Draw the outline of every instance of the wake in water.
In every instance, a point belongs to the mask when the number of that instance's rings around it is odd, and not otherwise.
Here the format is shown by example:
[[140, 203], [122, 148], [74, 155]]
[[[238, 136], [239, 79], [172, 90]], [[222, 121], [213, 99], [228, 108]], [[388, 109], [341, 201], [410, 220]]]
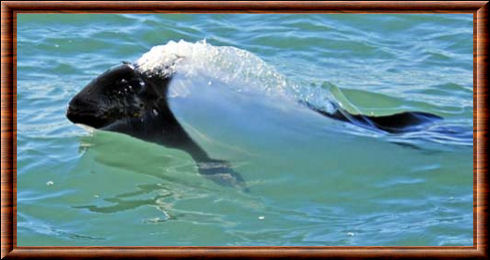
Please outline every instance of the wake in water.
[[[255, 126], [265, 125], [259, 120], [271, 120], [275, 115], [266, 110], [285, 112], [292, 118], [306, 116], [307, 111], [356, 126], [360, 129], [357, 133], [373, 132], [380, 136], [391, 136], [401, 134], [425, 133], [436, 123], [444, 120], [439, 116], [424, 112], [404, 112], [388, 115], [364, 115], [342, 93], [340, 89], [332, 85], [327, 89], [313, 89], [304, 87], [289, 80], [252, 53], [232, 47], [218, 47], [208, 44], [204, 41], [193, 43], [182, 41], [176, 42], [172, 41], [164, 45], [154, 47], [134, 63], [126, 63], [107, 71], [92, 81], [71, 100], [66, 116], [73, 122], [84, 124], [100, 129], [124, 133], [148, 141], [183, 150], [193, 158], [201, 174], [221, 184], [246, 188], [242, 177], [232, 170], [228, 162], [211, 157], [189, 134], [181, 124], [182, 118], [175, 116], [175, 110], [185, 110], [191, 114], [204, 110], [204, 118], [208, 118], [222, 110], [237, 110], [213, 120], [214, 124], [221, 124], [225, 117], [255, 119]], [[434, 131], [438, 137], [446, 135], [445, 141], [460, 138], [459, 132], [442, 127]], [[297, 127], [308, 127], [297, 120], [291, 124], [290, 120], [281, 126], [287, 128], [293, 125]], [[176, 100], [174, 107], [168, 102]], [[188, 122], [194, 128], [195, 122]], [[186, 106], [178, 106], [179, 101]], [[243, 128], [251, 127], [248, 123]], [[186, 103], [186, 99], [193, 101]]]

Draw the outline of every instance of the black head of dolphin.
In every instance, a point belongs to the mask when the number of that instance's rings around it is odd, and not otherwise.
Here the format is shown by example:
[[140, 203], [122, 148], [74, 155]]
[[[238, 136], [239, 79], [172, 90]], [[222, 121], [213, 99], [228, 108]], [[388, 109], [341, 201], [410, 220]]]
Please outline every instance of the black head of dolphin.
[[101, 128], [106, 127], [120, 120], [134, 119], [143, 117], [147, 113], [152, 112], [156, 107], [166, 103], [166, 95], [170, 78], [168, 77], [147, 74], [139, 72], [134, 66], [128, 63], [123, 64], [108, 70], [93, 80], [70, 101], [66, 115], [68, 119], [74, 123], [78, 123], [90, 126], [96, 128]]
[[171, 77], [167, 75], [160, 75], [156, 73], [145, 73], [141, 72], [128, 62], [108, 70], [93, 80], [75, 96], [70, 101], [66, 114], [67, 118], [74, 123], [84, 124], [95, 128], [127, 134], [140, 139], [183, 150], [191, 155], [196, 162], [200, 173], [218, 183], [228, 186], [239, 186], [246, 189], [244, 179], [229, 166], [228, 162], [211, 158], [207, 154], [198, 144], [194, 142], [177, 120], [170, 109], [167, 100], [167, 93]]

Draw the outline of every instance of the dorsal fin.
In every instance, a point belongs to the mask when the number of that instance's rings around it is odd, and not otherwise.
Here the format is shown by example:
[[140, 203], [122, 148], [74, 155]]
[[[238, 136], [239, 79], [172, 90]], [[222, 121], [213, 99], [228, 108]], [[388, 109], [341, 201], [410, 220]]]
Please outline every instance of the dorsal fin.
[[391, 133], [402, 133], [420, 130], [423, 125], [442, 119], [442, 117], [427, 112], [411, 111], [382, 116], [372, 116], [357, 114], [352, 114], [332, 103], [332, 106], [335, 107], [335, 111], [331, 113], [319, 109], [307, 102], [299, 102], [304, 104], [309, 108], [327, 117], [338, 120], [351, 123], [365, 128], [382, 130]]

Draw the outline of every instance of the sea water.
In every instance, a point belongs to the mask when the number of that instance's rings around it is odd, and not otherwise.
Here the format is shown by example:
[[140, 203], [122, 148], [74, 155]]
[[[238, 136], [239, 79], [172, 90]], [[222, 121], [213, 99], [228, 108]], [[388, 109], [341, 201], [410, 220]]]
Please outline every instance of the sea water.
[[[21, 246], [304, 246], [467, 246], [473, 245], [473, 148], [472, 125], [473, 105], [472, 14], [17, 14], [17, 244]], [[169, 90], [169, 103], [177, 118], [196, 142], [214, 158], [226, 160], [246, 181], [249, 192], [222, 186], [200, 176], [192, 158], [182, 151], [142, 141], [122, 134], [95, 130], [74, 125], [65, 118], [68, 101], [91, 80], [104, 71], [125, 61], [144, 64], [149, 71], [173, 59], [184, 59], [172, 71], [175, 75]], [[328, 111], [332, 100], [348, 109], [371, 115], [384, 115], [406, 111], [425, 111], [445, 118], [421, 132], [393, 135], [361, 128], [324, 117], [299, 105], [297, 101], [306, 101]]]

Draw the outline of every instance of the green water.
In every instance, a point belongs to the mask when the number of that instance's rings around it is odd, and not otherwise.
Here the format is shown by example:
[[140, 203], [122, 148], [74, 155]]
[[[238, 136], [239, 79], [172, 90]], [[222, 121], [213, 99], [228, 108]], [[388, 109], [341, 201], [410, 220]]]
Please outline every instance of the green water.
[[[473, 63], [472, 15], [468, 14], [198, 14], [19, 14], [17, 29], [17, 130], [17, 242], [19, 246], [79, 246], [83, 245], [122, 246], [288, 246], [468, 246], [473, 244], [473, 167], [472, 163]], [[193, 138], [213, 157], [227, 160], [246, 180], [250, 193], [221, 186], [199, 175], [194, 162], [186, 153], [111, 132], [87, 130], [71, 123], [64, 116], [70, 99], [97, 75], [124, 60], [135, 61], [154, 46], [164, 45], [173, 40], [176, 48], [203, 46], [189, 69], [197, 73], [190, 75], [184, 73], [172, 83], [170, 103], [178, 119]], [[434, 113], [445, 118], [434, 128], [454, 131], [451, 136], [432, 129], [403, 135], [382, 134], [325, 118], [289, 101], [303, 99], [322, 107], [327, 97], [364, 113], [379, 115], [411, 110]], [[233, 46], [232, 51], [219, 46]]]

